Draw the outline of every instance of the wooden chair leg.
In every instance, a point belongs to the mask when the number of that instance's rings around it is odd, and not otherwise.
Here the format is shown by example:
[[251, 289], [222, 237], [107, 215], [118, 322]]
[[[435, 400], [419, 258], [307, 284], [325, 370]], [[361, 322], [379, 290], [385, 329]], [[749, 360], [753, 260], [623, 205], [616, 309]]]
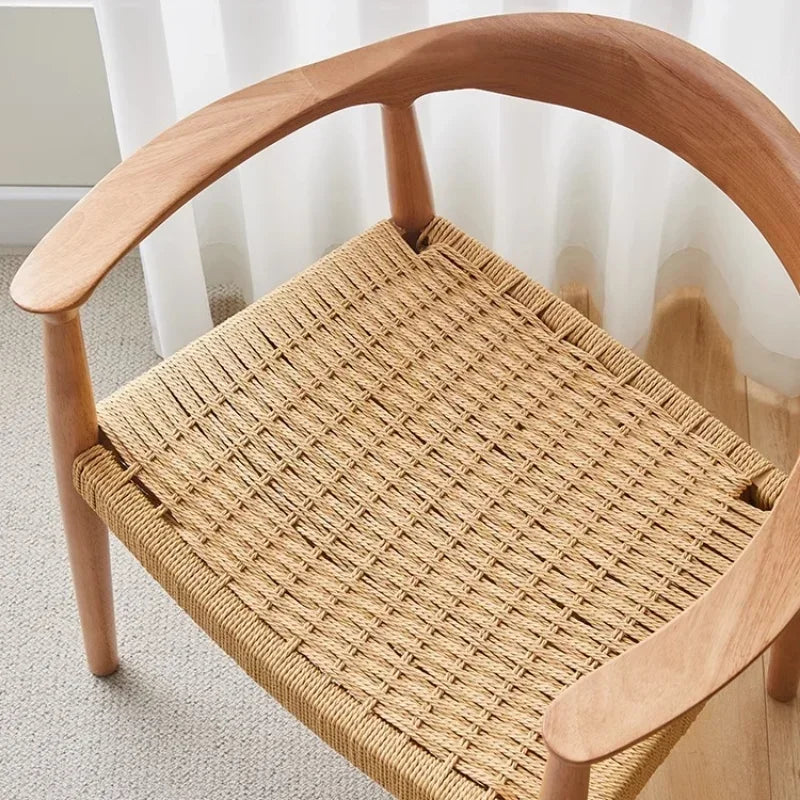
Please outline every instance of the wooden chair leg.
[[72, 481], [72, 465], [77, 454], [96, 444], [98, 437], [97, 419], [78, 313], [72, 311], [58, 316], [46, 317], [44, 323], [44, 350], [48, 417], [56, 477], [65, 533], [87, 660], [92, 673], [99, 676], [113, 673], [118, 665], [113, 607], [108, 538], [105, 526], [74, 488]]
[[540, 796], [540, 800], [587, 800], [589, 791], [590, 765], [574, 764], [563, 760], [550, 751], [545, 769]]
[[767, 683], [767, 691], [773, 699], [783, 702], [789, 702], [796, 697], [800, 680], [800, 613], [797, 613], [770, 648]]

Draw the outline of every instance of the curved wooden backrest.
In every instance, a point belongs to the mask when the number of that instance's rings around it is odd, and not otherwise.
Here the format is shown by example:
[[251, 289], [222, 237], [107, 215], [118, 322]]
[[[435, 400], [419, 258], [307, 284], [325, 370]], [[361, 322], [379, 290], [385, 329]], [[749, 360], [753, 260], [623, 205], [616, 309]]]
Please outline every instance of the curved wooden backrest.
[[800, 136], [779, 110], [748, 82], [702, 51], [665, 33], [630, 22], [587, 15], [554, 13], [507, 15], [453, 23], [400, 36], [271, 78], [217, 101], [170, 128], [114, 169], [41, 241], [14, 278], [11, 291], [16, 304], [33, 312], [55, 314], [81, 305], [104, 275], [122, 256], [192, 196], [250, 156], [311, 121], [348, 106], [378, 102], [396, 109], [407, 107], [420, 95], [450, 89], [475, 88], [567, 106], [613, 120], [662, 144], [700, 170], [733, 199], [762, 231], [798, 286], [800, 280]]

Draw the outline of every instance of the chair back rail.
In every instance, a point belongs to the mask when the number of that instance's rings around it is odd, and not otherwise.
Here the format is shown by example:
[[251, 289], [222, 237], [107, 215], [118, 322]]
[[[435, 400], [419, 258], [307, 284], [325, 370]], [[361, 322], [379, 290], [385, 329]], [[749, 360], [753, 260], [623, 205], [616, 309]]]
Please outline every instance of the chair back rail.
[[[615, 121], [667, 147], [702, 172], [737, 203], [767, 238], [796, 283], [800, 285], [800, 135], [779, 110], [746, 80], [697, 48], [665, 33], [628, 21], [582, 14], [536, 13], [497, 16], [453, 23], [406, 34], [273, 77], [225, 97], [172, 126], [110, 172], [40, 242], [15, 277], [11, 290], [17, 304], [32, 312], [50, 314], [80, 306], [116, 262], [186, 201], [247, 158], [306, 124], [345, 107], [372, 103], [403, 109], [430, 92], [472, 88], [567, 106]], [[400, 121], [385, 126], [391, 150]], [[390, 174], [390, 187], [402, 183]], [[406, 207], [412, 190], [406, 187]]]

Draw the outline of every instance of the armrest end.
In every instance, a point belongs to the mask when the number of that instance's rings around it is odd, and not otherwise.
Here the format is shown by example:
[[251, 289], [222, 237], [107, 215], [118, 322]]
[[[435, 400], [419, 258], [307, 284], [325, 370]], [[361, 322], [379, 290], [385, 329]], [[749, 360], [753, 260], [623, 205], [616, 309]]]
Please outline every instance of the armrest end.
[[732, 567], [703, 597], [649, 638], [575, 683], [553, 701], [543, 720], [543, 734], [548, 747], [563, 760], [580, 765], [603, 760], [649, 736], [708, 699], [737, 676], [769, 647], [800, 608], [800, 465], [796, 464], [782, 495], [765, 524]]

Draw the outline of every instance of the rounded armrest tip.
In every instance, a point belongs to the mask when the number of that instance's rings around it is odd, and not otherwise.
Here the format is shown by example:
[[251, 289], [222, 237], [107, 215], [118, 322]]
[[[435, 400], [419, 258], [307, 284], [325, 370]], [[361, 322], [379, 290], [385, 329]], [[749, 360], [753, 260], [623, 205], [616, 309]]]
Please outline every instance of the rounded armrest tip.
[[586, 749], [582, 738], [579, 734], [580, 727], [573, 724], [575, 715], [571, 711], [572, 686], [555, 699], [547, 709], [544, 715], [542, 725], [542, 734], [549, 751], [563, 761], [578, 765], [587, 765], [602, 758], [605, 754], [595, 754]]
[[69, 213], [42, 239], [25, 260], [12, 279], [9, 290], [12, 300], [21, 310], [40, 315], [60, 315], [78, 308], [85, 302], [108, 269], [103, 262], [98, 265], [78, 242], [71, 241], [62, 235], [64, 229], [68, 228], [71, 221]]
[[25, 268], [26, 261], [12, 279], [9, 289], [9, 293], [14, 303], [23, 310], [33, 313], [46, 313], [46, 310], [41, 309], [36, 297], [36, 292], [32, 290], [30, 276], [30, 271]]
[[9, 290], [10, 295], [14, 303], [23, 310], [32, 313], [44, 315], [57, 314], [73, 309], [80, 304], [80, 299], [70, 298], [66, 299], [61, 291], [51, 285], [46, 274], [37, 268], [36, 262], [31, 262], [30, 256], [22, 265], [13, 278]]

